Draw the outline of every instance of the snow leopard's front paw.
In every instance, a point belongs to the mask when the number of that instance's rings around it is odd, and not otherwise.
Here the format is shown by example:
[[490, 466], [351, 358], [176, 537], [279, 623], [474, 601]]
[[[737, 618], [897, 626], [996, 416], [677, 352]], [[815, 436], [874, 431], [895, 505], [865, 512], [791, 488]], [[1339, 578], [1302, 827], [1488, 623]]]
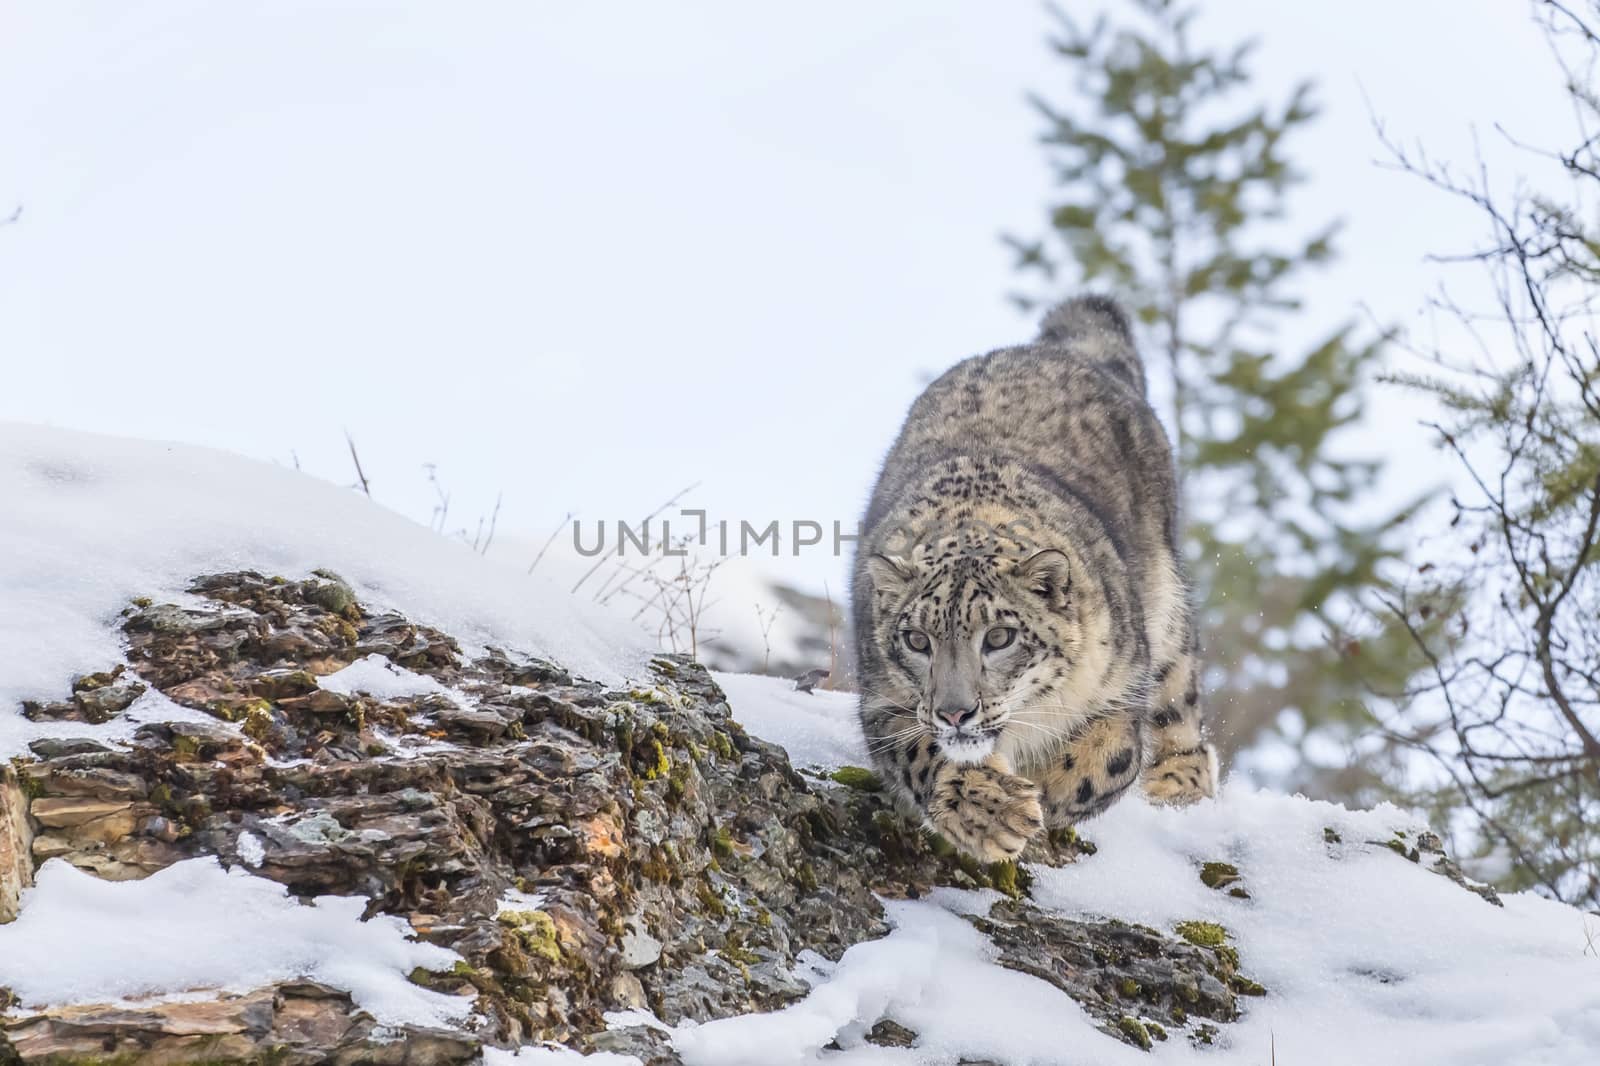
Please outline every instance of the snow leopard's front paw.
[[1207, 742], [1190, 751], [1167, 756], [1145, 770], [1142, 779], [1144, 792], [1153, 801], [1161, 804], [1184, 805], [1215, 796], [1219, 775], [1217, 755], [1213, 746]]
[[1043, 820], [1039, 789], [1027, 779], [987, 765], [947, 765], [936, 781], [928, 816], [934, 828], [954, 846], [984, 863], [1016, 858], [1033, 837], [1042, 832]]

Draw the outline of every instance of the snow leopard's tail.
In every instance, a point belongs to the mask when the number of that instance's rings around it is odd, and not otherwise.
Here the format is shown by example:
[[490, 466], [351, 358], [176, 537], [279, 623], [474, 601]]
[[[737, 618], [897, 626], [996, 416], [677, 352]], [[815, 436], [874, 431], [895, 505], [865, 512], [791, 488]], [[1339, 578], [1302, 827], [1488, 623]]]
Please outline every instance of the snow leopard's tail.
[[1097, 295], [1075, 297], [1055, 307], [1043, 318], [1037, 343], [1070, 348], [1075, 354], [1094, 362], [1127, 381], [1142, 394], [1146, 390], [1143, 364], [1134, 343], [1129, 316], [1113, 298]]

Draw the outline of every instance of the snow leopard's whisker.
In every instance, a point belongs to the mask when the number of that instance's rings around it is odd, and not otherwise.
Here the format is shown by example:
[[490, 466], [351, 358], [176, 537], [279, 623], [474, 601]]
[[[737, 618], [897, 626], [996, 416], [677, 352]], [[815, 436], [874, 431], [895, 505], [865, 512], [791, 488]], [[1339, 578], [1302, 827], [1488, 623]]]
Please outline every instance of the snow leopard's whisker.
[[870, 754], [877, 754], [899, 748], [905, 743], [926, 735], [925, 731], [919, 728], [905, 730], [898, 733], [882, 735], [869, 742], [867, 749]]
[[893, 737], [904, 737], [926, 732], [925, 727], [919, 722], [914, 722], [911, 724], [888, 732], [882, 735]]
[[887, 694], [863, 686], [859, 692], [864, 698], [883, 703], [914, 714], [916, 709], [894, 699]]
[[903, 715], [886, 716], [896, 718], [903, 722], [909, 723], [888, 731], [880, 735], [900, 739], [928, 732], [926, 726], [918, 719], [913, 716]]

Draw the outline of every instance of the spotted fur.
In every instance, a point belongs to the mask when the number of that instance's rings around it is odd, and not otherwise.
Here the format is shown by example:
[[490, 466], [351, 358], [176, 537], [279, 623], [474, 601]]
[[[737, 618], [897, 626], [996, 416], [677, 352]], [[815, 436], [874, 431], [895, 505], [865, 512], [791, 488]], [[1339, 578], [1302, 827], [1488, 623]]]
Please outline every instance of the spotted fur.
[[897, 795], [955, 844], [984, 861], [1015, 856], [1044, 825], [1068, 825], [1104, 812], [1138, 779], [1158, 802], [1185, 802], [1214, 794], [1217, 769], [1204, 729], [1191, 610], [1178, 545], [1177, 493], [1169, 443], [1144, 394], [1144, 376], [1123, 311], [1107, 299], [1089, 297], [1069, 302], [1047, 316], [1037, 341], [964, 361], [934, 382], [915, 403], [880, 475], [863, 524], [852, 589], [862, 695], [860, 718], [875, 764]]

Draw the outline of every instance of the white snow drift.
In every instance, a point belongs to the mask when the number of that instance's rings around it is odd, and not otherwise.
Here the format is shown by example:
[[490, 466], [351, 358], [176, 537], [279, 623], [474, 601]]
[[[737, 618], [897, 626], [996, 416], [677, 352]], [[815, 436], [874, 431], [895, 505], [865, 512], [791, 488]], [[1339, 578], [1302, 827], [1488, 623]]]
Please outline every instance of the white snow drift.
[[449, 969], [461, 956], [438, 946], [409, 940], [410, 926], [398, 917], [384, 915], [362, 922], [365, 897], [322, 896], [307, 906], [290, 897], [284, 885], [237, 870], [224, 870], [214, 857], [181, 861], [140, 881], [104, 882], [58, 859], [43, 864], [15, 922], [0, 926], [0, 986], [9, 987], [26, 1008], [217, 991], [242, 993], [290, 979], [308, 978], [349, 991], [357, 1004], [381, 1022], [441, 1026], [465, 1019], [473, 1001], [425, 990], [405, 979], [413, 968]]
[[[188, 603], [182, 592], [198, 573], [246, 568], [298, 578], [319, 567], [338, 571], [374, 608], [403, 607], [411, 617], [479, 645], [497, 644], [551, 657], [584, 676], [615, 682], [638, 671], [648, 655], [642, 632], [553, 584], [508, 566], [487, 563], [471, 551], [350, 491], [294, 471], [195, 446], [113, 438], [36, 426], [0, 424], [0, 756], [15, 754], [42, 732], [16, 714], [19, 700], [60, 698], [72, 676], [104, 669], [122, 658], [115, 620], [133, 597], [148, 596]], [[49, 724], [53, 736], [67, 731]]]

